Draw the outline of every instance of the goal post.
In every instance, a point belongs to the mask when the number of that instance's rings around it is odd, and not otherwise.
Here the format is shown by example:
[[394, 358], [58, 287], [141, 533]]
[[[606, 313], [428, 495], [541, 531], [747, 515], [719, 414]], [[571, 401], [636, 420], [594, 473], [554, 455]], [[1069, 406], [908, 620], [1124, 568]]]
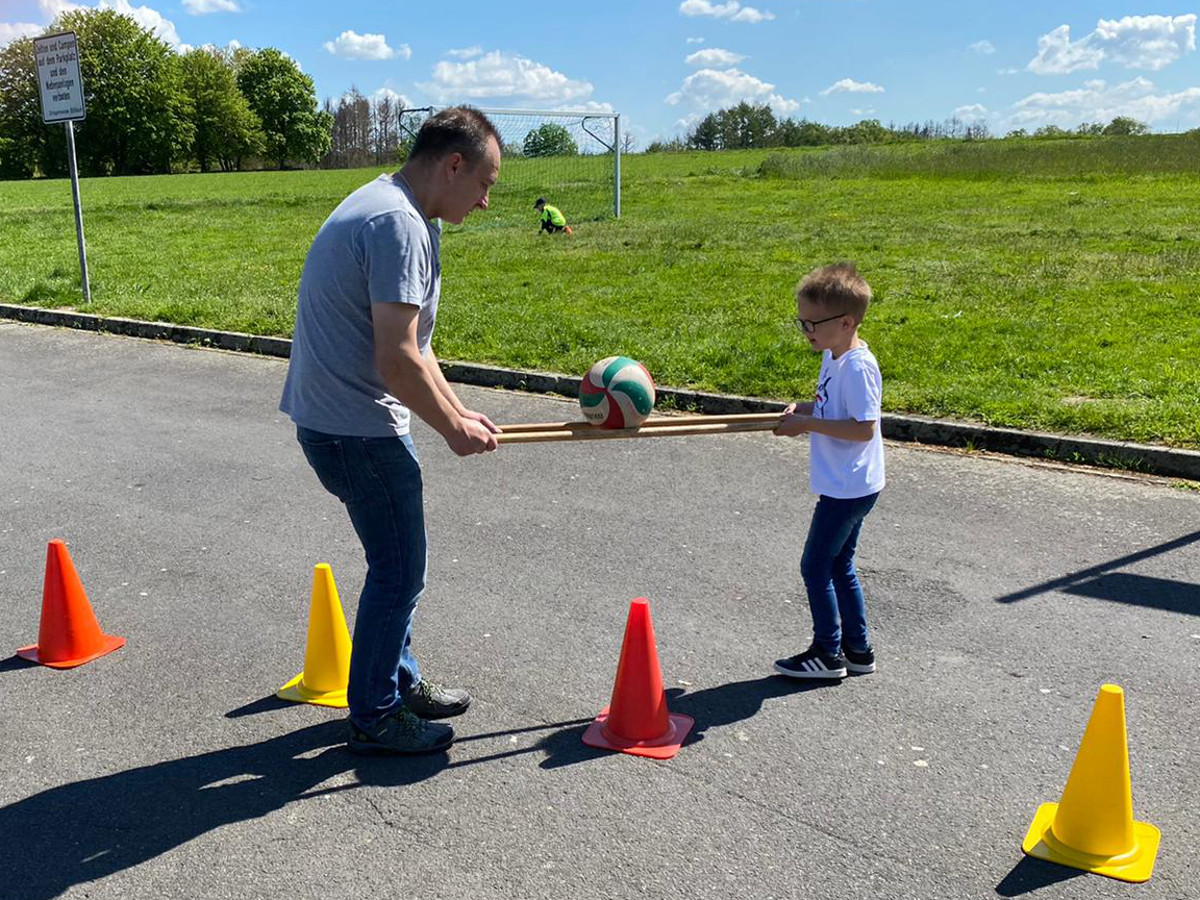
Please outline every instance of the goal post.
[[[467, 220], [472, 224], [537, 226], [538, 215], [533, 207], [539, 196], [560, 209], [570, 224], [621, 216], [621, 126], [619, 113], [586, 110], [478, 109], [493, 122], [500, 134], [503, 147], [500, 180], [492, 191], [487, 215]], [[423, 121], [440, 107], [406, 108], [399, 117], [403, 137], [412, 140]]]

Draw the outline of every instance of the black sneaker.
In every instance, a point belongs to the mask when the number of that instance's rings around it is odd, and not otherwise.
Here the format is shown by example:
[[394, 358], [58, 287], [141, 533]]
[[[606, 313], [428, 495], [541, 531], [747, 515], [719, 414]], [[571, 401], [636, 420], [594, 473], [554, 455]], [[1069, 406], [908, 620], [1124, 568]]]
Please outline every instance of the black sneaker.
[[376, 726], [368, 730], [360, 728], [353, 721], [349, 722], [348, 746], [351, 751], [364, 754], [398, 754], [407, 755], [431, 753], [446, 750], [454, 741], [454, 729], [448, 725], [430, 722], [419, 717], [405, 706], [381, 720]]
[[792, 657], [775, 661], [774, 668], [777, 673], [791, 678], [815, 680], [828, 680], [845, 678], [847, 674], [847, 659], [839, 653], [838, 655], [828, 655], [818, 645], [813, 644], [808, 650]]
[[404, 697], [405, 705], [421, 719], [434, 720], [453, 717], [464, 713], [470, 705], [471, 697], [466, 690], [448, 688], [422, 679], [410, 688]]
[[876, 671], [875, 656], [871, 648], [861, 651], [843, 647], [846, 668], [850, 674], [869, 674]]

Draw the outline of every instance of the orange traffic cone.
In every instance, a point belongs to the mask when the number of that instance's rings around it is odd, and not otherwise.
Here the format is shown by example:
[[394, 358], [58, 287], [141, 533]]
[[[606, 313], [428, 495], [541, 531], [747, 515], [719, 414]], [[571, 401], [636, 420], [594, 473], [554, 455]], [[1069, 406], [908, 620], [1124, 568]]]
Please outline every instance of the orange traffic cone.
[[57, 539], [49, 541], [44, 584], [42, 613], [37, 644], [17, 649], [17, 655], [28, 660], [56, 668], [73, 668], [116, 650], [125, 644], [125, 638], [107, 635], [102, 632], [88, 601], [86, 594], [63, 541]]
[[631, 601], [625, 634], [610, 705], [604, 708], [582, 737], [586, 745], [652, 758], [667, 759], [676, 755], [695, 721], [687, 715], [669, 713], [657, 653], [648, 600], [639, 598]]
[[1150, 878], [1160, 842], [1160, 832], [1155, 826], [1133, 819], [1123, 691], [1118, 685], [1106, 684], [1101, 687], [1059, 804], [1041, 804], [1021, 846], [1026, 854], [1045, 860], [1130, 882], [1145, 882]]

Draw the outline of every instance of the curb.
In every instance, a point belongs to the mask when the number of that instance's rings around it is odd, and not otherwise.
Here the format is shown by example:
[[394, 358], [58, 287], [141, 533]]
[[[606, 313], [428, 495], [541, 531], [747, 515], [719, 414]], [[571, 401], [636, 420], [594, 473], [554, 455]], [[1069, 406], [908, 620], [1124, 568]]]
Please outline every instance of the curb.
[[[908, 415], [883, 414], [881, 425], [885, 439], [978, 450], [1109, 468], [1121, 468], [1154, 475], [1200, 481], [1200, 452], [1128, 442], [1002, 428]], [[101, 332], [287, 358], [290, 354], [291, 340], [224, 331], [7, 304], [0, 304], [0, 319]], [[442, 368], [449, 381], [477, 386], [576, 397], [581, 379], [573, 376], [525, 371], [462, 362], [442, 361]], [[775, 400], [657, 387], [658, 401], [664, 406], [712, 415], [783, 410], [785, 404]]]

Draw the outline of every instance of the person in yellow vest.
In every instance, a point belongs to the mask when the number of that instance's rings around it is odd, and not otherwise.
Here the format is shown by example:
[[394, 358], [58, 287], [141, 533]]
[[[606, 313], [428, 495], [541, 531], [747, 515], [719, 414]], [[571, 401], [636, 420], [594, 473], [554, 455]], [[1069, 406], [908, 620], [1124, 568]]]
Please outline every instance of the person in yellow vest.
[[560, 210], [554, 206], [548, 204], [543, 196], [536, 200], [534, 207], [540, 214], [541, 227], [539, 232], [556, 233], [564, 232], [569, 235], [572, 231]]

